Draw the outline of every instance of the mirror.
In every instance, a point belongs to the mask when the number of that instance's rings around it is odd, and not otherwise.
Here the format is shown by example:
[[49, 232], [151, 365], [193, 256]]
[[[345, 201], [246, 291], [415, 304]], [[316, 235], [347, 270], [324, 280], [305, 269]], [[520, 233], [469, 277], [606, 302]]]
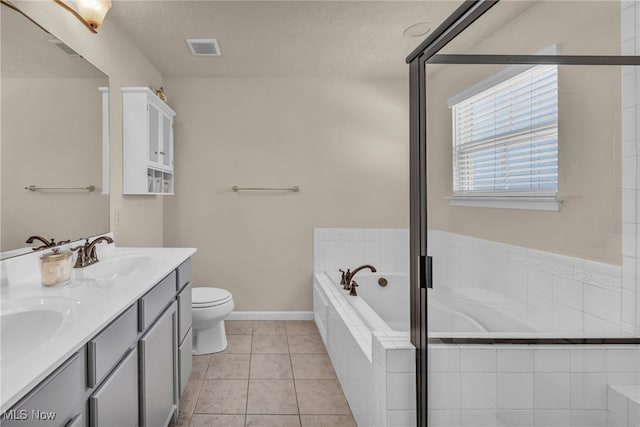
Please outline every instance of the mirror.
[[[35, 235], [54, 241], [75, 240], [109, 231], [109, 195], [103, 193], [102, 175], [103, 167], [103, 143], [108, 144], [107, 138], [103, 137], [103, 91], [108, 97], [108, 77], [25, 15], [3, 2], [1, 14], [1, 147], [0, 259], [32, 252], [33, 248], [44, 245], [37, 240], [30, 244], [25, 243], [28, 237]], [[36, 191], [29, 191], [29, 186], [36, 186]], [[95, 191], [84, 189], [93, 186]], [[106, 102], [104, 111], [109, 111]]]

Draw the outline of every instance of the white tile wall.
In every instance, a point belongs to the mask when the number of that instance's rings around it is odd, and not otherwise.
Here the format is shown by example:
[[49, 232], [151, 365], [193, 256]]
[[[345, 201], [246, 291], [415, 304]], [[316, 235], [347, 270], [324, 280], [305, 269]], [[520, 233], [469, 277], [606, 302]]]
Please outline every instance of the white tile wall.
[[[621, 403], [612, 401], [611, 384], [618, 384], [614, 389], [626, 391], [628, 397], [637, 394], [638, 407], [634, 406], [634, 415], [640, 417], [640, 351], [639, 346], [621, 345], [557, 345], [551, 346], [529, 345], [465, 345], [433, 344], [428, 351], [430, 370], [429, 408], [432, 427], [459, 427], [467, 425], [486, 425], [502, 427], [532, 426], [553, 427], [605, 426], [619, 422], [623, 414], [618, 410], [611, 412], [612, 405]], [[626, 405], [622, 427], [639, 427], [626, 421], [630, 417]]]
[[[632, 289], [627, 289], [623, 298], [622, 267], [577, 258], [559, 255], [437, 230], [429, 230], [429, 251], [434, 263], [434, 293], [443, 287], [462, 289], [472, 289], [476, 297], [486, 299], [508, 308], [510, 314], [529, 322], [542, 331], [585, 332], [605, 332], [616, 333], [624, 331], [623, 320], [630, 325], [636, 323], [635, 310], [637, 295], [634, 281]], [[636, 267], [635, 258], [628, 258], [627, 264]], [[635, 279], [635, 274], [629, 274], [628, 287]]]
[[353, 268], [363, 264], [373, 264], [379, 271], [394, 272], [409, 272], [409, 235], [407, 229], [314, 229], [314, 272], [335, 271], [342, 269]]

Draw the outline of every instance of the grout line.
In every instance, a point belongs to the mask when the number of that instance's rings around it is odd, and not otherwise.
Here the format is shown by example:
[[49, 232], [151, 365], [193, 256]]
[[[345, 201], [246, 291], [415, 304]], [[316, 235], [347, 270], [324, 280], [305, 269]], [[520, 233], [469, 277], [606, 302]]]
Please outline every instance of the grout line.
[[[296, 384], [295, 374], [294, 372], [291, 354], [291, 350], [289, 346], [288, 338], [288, 334], [285, 334], [287, 345], [289, 360], [291, 369], [292, 377], [292, 382], [294, 390], [294, 396], [296, 400], [297, 413], [300, 425], [301, 427], [302, 425], [301, 414], [300, 407], [298, 399]], [[286, 324], [285, 326], [285, 333], [286, 331]]]

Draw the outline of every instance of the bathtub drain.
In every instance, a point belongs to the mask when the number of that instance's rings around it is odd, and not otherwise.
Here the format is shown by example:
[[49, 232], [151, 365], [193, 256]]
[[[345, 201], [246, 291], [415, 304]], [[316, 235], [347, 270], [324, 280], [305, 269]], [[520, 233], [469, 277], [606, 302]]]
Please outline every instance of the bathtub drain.
[[383, 287], [387, 286], [388, 282], [385, 278], [382, 277], [378, 279], [378, 284], [382, 287]]

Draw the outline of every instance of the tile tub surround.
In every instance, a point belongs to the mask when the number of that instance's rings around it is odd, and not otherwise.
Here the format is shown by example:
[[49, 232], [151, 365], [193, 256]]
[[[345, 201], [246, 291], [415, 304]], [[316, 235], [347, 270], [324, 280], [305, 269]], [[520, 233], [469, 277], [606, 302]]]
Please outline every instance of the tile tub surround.
[[56, 368], [151, 288], [193, 254], [197, 250], [190, 248], [120, 248], [102, 244], [97, 246], [101, 251], [98, 255], [103, 262], [113, 256], [122, 257], [143, 255], [153, 260], [144, 265], [135, 273], [116, 277], [109, 280], [86, 279], [82, 276], [99, 267], [101, 262], [83, 269], [74, 269], [72, 280], [69, 284], [51, 288], [44, 288], [40, 282], [38, 259], [42, 252], [22, 256], [5, 260], [0, 263], [2, 282], [0, 289], [0, 299], [2, 303], [2, 310], [19, 309], [26, 299], [55, 298], [72, 301], [76, 306], [69, 311], [73, 313], [56, 334], [55, 339], [42, 343], [34, 350], [2, 369], [0, 379], [2, 410], [8, 409]]
[[[579, 427], [590, 426], [605, 427], [612, 411], [619, 415], [623, 402], [620, 396], [612, 395], [612, 388], [624, 389], [635, 384], [635, 390], [639, 390], [640, 378], [640, 346], [556, 345], [552, 346], [500, 345], [484, 346], [476, 345], [432, 345], [428, 351], [430, 382], [429, 413], [432, 427], [451, 427], [466, 426], [470, 420], [481, 420], [482, 427], [525, 426], [545, 426]], [[629, 417], [635, 414], [631, 403], [632, 412]]]
[[640, 385], [610, 385], [608, 388], [608, 427], [640, 427]]
[[393, 427], [416, 426], [415, 370], [415, 347], [410, 343], [408, 332], [393, 332], [371, 331], [346, 299], [347, 295], [324, 273], [314, 275], [314, 303], [316, 322], [356, 421], [360, 426], [388, 426]]
[[213, 426], [220, 427], [268, 426], [279, 427], [357, 427], [354, 420], [327, 353], [313, 321], [233, 321], [224, 321], [230, 346], [224, 352], [193, 357], [193, 371], [181, 400], [180, 415], [176, 426], [185, 427], [189, 426], [196, 427]]
[[354, 268], [364, 264], [372, 264], [380, 271], [409, 272], [409, 234], [407, 229], [364, 229], [360, 228], [326, 229], [314, 229], [313, 250], [314, 272], [332, 271], [336, 272], [340, 269]]
[[462, 290], [467, 294], [473, 293], [474, 297], [507, 311], [518, 318], [525, 319], [538, 330], [578, 332], [588, 334], [624, 334], [622, 308], [628, 301], [622, 287], [622, 269], [618, 266], [594, 262], [456, 234], [435, 230], [429, 230], [429, 254], [433, 256], [434, 272], [434, 293], [441, 286]]

